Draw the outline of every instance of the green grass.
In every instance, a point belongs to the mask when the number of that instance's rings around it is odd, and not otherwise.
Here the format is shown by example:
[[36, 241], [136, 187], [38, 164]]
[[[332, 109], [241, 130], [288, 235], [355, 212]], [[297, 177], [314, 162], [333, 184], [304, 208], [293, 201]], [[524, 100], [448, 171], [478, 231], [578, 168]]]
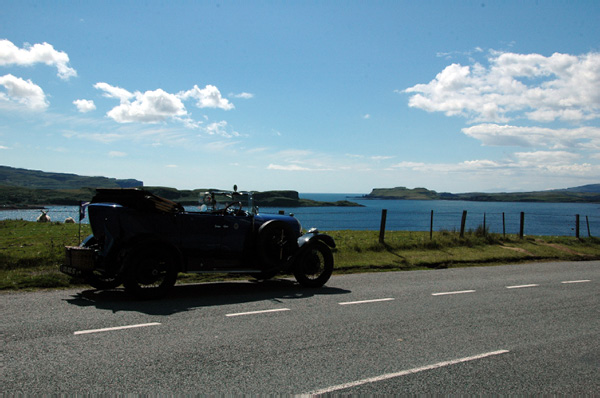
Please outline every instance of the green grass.
[[[428, 232], [387, 231], [384, 243], [379, 243], [379, 233], [375, 231], [327, 231], [335, 239], [337, 247], [334, 251], [335, 274], [461, 267], [480, 265], [493, 265], [548, 260], [557, 261], [600, 260], [600, 239], [595, 238], [577, 239], [570, 237], [538, 236], [521, 239], [514, 235], [506, 236], [486, 233], [481, 229], [469, 232], [462, 238], [454, 231], [435, 232], [431, 240]], [[29, 290], [43, 288], [62, 288], [77, 285], [81, 283], [59, 272], [58, 268], [64, 257], [64, 246], [79, 244], [79, 224], [41, 223], [14, 220], [0, 221], [0, 290]], [[178, 283], [186, 283], [227, 279], [226, 275], [207, 275], [181, 274]], [[81, 228], [82, 239], [90, 233], [90, 226], [84, 223]]]

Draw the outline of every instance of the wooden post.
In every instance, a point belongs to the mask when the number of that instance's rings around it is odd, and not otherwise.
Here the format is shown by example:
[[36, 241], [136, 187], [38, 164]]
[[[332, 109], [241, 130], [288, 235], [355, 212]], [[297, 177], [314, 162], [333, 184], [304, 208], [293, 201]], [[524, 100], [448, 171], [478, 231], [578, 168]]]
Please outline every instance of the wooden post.
[[589, 222], [588, 216], [586, 214], [586, 221], [587, 227], [588, 237], [591, 237]]
[[467, 211], [465, 210], [463, 210], [461, 221], [460, 238], [464, 237], [465, 224], [466, 224]]
[[384, 243], [385, 231], [386, 221], [387, 213], [387, 209], [382, 209], [381, 221], [380, 226], [379, 241], [380, 243]]
[[520, 227], [519, 238], [522, 239], [523, 239], [524, 235], [524, 226], [525, 214], [526, 213], [522, 212], [520, 214]]
[[484, 211], [483, 220], [483, 235], [486, 236], [486, 214]]
[[503, 237], [504, 239], [506, 234], [505, 229], [505, 214], [503, 211], [502, 215], [502, 219], [503, 231]]
[[431, 210], [430, 223], [430, 240], [432, 240], [433, 232], [433, 218], [434, 212], [435, 211]]
[[575, 215], [576, 220], [575, 231], [576, 238], [578, 238], [579, 240], [580, 235], [580, 231], [579, 227], [580, 221], [580, 215], [578, 214]]

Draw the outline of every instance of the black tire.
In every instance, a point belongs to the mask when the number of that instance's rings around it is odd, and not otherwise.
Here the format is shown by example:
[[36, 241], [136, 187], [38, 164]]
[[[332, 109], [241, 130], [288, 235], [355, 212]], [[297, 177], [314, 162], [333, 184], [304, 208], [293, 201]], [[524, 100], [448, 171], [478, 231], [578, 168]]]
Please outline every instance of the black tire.
[[320, 241], [308, 243], [310, 246], [303, 250], [296, 262], [293, 273], [296, 279], [301, 286], [309, 288], [318, 288], [323, 286], [330, 278], [332, 274], [334, 264], [333, 255], [330, 248], [324, 243]]
[[98, 271], [94, 270], [86, 274], [84, 277], [85, 282], [96, 289], [103, 290], [113, 289], [117, 287], [122, 284], [122, 280], [120, 277], [107, 275]]
[[289, 224], [282, 221], [272, 220], [264, 224], [259, 228], [258, 235], [258, 253], [262, 268], [266, 270], [265, 274], [272, 274], [272, 268], [284, 266], [289, 258], [297, 251], [298, 247], [297, 241], [298, 235]]
[[156, 244], [145, 244], [137, 247], [128, 252], [124, 259], [125, 273], [124, 284], [126, 291], [139, 298], [146, 299], [163, 297], [174, 285], [177, 277], [178, 269], [178, 262], [173, 252], [166, 247]]
[[[95, 288], [100, 290], [104, 290], [113, 289], [117, 287], [122, 284], [122, 280], [120, 277], [113, 275], [108, 275], [104, 273], [97, 270], [93, 270], [83, 275], [83, 278], [86, 283]], [[81, 247], [92, 247], [96, 246], [98, 242], [96, 238], [90, 235], [84, 245], [83, 243]]]

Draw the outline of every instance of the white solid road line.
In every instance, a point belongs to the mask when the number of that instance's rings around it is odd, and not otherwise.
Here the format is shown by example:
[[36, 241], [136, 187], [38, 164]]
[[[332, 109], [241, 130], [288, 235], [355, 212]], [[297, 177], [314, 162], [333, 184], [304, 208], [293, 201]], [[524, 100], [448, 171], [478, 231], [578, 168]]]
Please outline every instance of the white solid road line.
[[131, 325], [115, 327], [106, 328], [89, 330], [76, 331], [75, 330], [74, 335], [86, 334], [102, 332], [119, 330], [137, 328], [151, 326], [155, 326], [160, 325], [160, 323], [154, 322], [155, 323], [150, 323]]
[[508, 350], [500, 350], [472, 356], [438, 363], [432, 365], [386, 374], [356, 381], [329, 387], [302, 395], [314, 396], [331, 393], [333, 392], [366, 384], [390, 379], [420, 372], [444, 367], [452, 365], [476, 360], [497, 355], [508, 353]]
[[564, 281], [560, 283], [565, 284], [582, 283], [591, 282], [591, 280], [574, 280], [570, 281]]
[[287, 311], [291, 311], [290, 310], [289, 308], [280, 308], [282, 309], [278, 309], [264, 310], [247, 312], [239, 313], [233, 313], [227, 314], [224, 316], [231, 317], [249, 315], [259, 314], [275, 312]]
[[523, 288], [536, 287], [540, 286], [537, 284], [528, 284], [524, 285], [520, 285], [510, 286], [506, 286], [507, 289], [514, 289]]
[[450, 295], [459, 294], [472, 293], [476, 291], [474, 290], [464, 290], [462, 291], [457, 291], [445, 292], [433, 293], [430, 295], [435, 296]]
[[349, 302], [343, 302], [337, 303], [340, 305], [348, 305], [359, 304], [370, 303], [379, 302], [396, 300], [393, 298], [384, 298], [380, 299], [377, 299], [365, 300]]

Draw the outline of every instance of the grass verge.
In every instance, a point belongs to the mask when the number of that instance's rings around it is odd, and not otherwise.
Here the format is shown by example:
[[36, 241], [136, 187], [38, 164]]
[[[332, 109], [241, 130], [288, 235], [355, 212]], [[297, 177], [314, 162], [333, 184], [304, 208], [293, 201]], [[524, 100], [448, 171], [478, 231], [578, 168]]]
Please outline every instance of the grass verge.
[[[457, 232], [447, 231], [434, 232], [432, 240], [427, 232], [387, 231], [384, 244], [379, 242], [379, 233], [375, 231], [327, 231], [335, 240], [338, 247], [334, 250], [335, 274], [445, 268], [502, 264], [539, 261], [600, 260], [600, 239], [595, 238], [577, 239], [570, 237], [542, 236], [531, 236], [521, 239], [513, 235], [488, 234], [479, 229], [466, 233], [462, 239]], [[0, 291], [28, 290], [77, 286], [79, 282], [57, 271], [64, 255], [64, 246], [79, 244], [79, 224], [39, 223], [17, 220], [0, 221]], [[180, 274], [179, 283], [186, 283], [221, 280], [232, 278], [225, 275]], [[80, 226], [82, 239], [90, 233], [90, 226], [86, 224]]]

